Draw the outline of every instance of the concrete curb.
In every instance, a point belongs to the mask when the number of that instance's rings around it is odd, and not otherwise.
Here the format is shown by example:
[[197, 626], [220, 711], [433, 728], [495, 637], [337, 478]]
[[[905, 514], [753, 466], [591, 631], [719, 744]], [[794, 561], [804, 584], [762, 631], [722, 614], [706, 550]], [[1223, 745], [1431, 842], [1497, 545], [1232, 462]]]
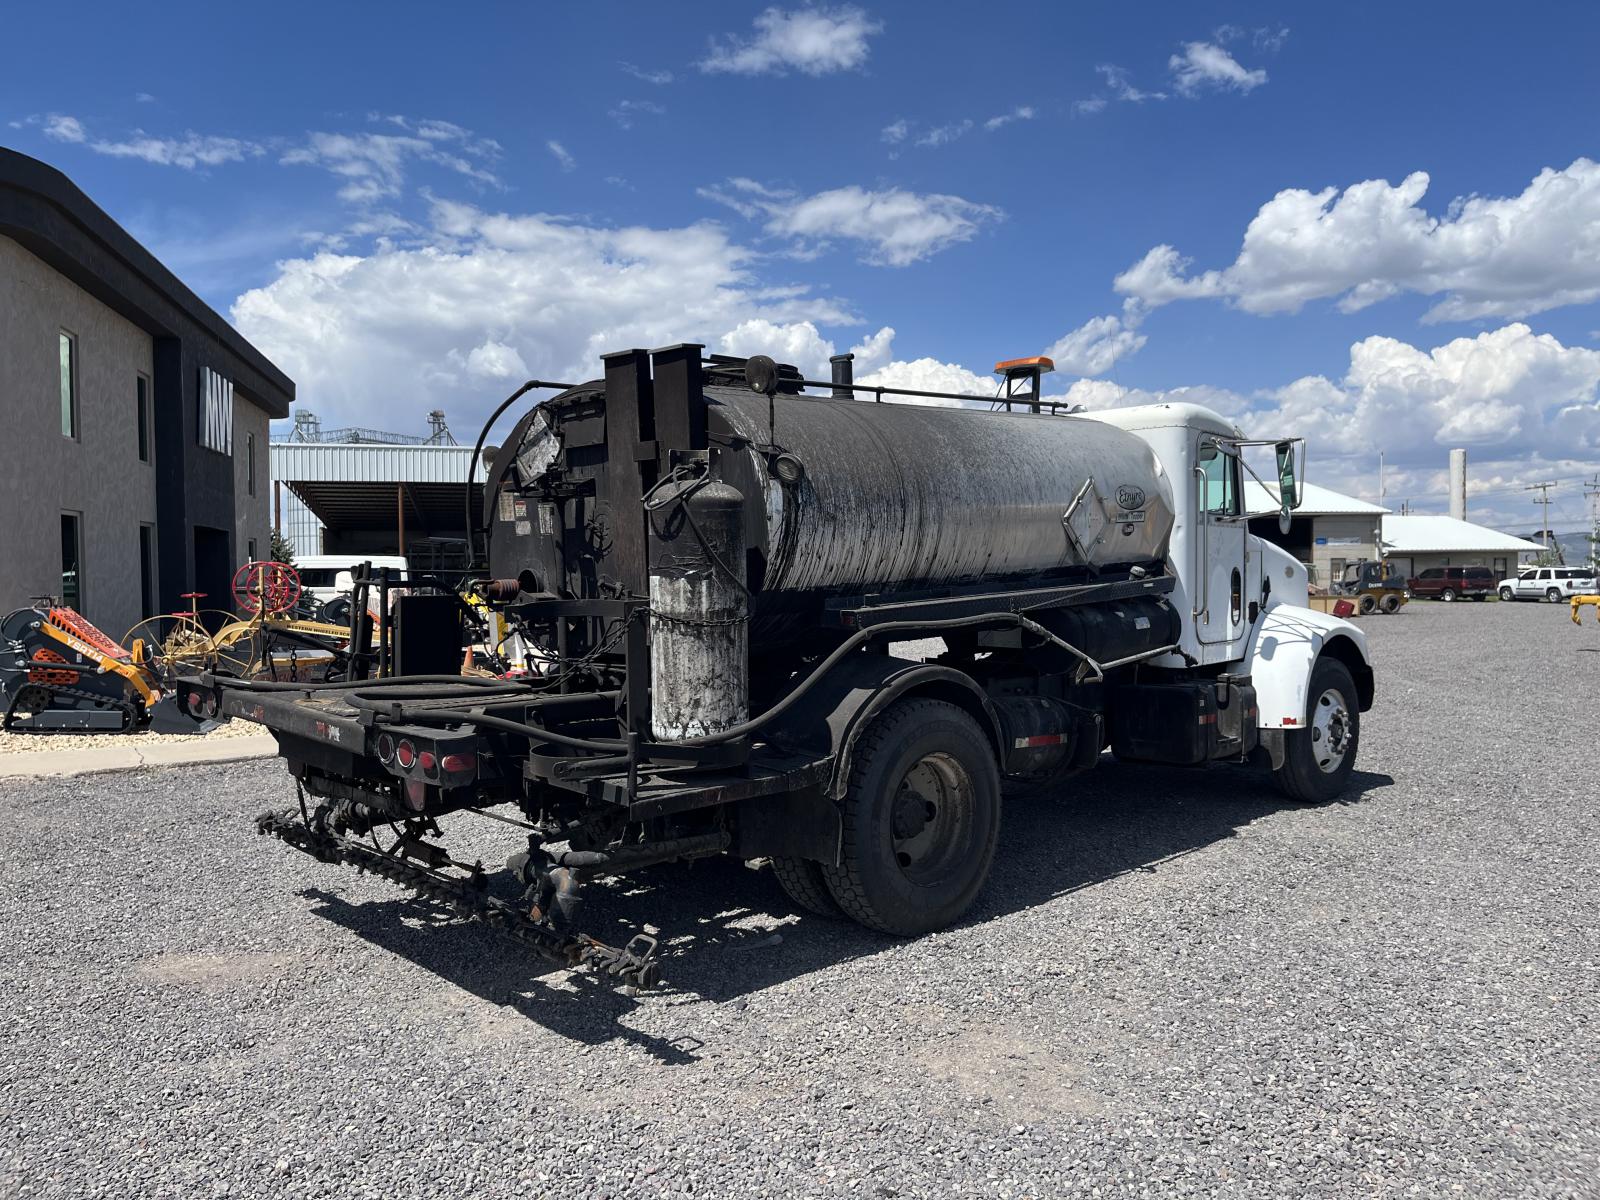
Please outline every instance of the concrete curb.
[[69, 777], [141, 768], [236, 762], [275, 756], [278, 751], [277, 741], [270, 733], [209, 741], [154, 743], [147, 747], [121, 746], [76, 750], [26, 752], [0, 756], [0, 779]]

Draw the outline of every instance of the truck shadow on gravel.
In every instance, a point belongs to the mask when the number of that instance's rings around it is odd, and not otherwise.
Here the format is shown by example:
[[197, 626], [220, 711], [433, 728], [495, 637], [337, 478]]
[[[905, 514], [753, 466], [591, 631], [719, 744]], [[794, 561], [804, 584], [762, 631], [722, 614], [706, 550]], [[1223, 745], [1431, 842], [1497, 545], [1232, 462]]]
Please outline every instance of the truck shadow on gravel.
[[[1169, 862], [1235, 836], [1252, 823], [1295, 808], [1258, 772], [1220, 768], [1191, 771], [1109, 764], [1066, 785], [1059, 794], [1008, 799], [991, 881], [959, 929], [994, 921], [1133, 872], [1158, 872]], [[659, 868], [587, 888], [581, 927], [603, 941], [621, 944], [646, 924], [659, 934], [666, 984], [645, 1003], [744, 1005], [743, 996], [829, 966], [867, 956], [893, 953], [906, 942], [876, 934], [849, 922], [795, 912], [770, 873], [725, 858]], [[702, 1044], [694, 1037], [662, 1039], [622, 1023], [639, 1001], [594, 975], [548, 967], [496, 933], [417, 896], [355, 905], [319, 888], [300, 893], [317, 904], [311, 912], [473, 994], [580, 1044], [630, 1041], [664, 1064], [693, 1062]], [[1387, 775], [1358, 771], [1338, 805], [1356, 805], [1395, 781]]]

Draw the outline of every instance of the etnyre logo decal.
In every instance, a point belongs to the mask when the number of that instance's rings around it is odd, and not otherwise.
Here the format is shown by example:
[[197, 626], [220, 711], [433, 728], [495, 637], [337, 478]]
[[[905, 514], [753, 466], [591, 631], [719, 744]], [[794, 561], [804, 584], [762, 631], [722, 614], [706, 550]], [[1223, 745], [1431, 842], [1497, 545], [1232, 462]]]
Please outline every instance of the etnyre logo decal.
[[1116, 498], [1118, 505], [1121, 509], [1128, 510], [1138, 509], [1145, 504], [1146, 494], [1140, 487], [1129, 485], [1121, 485], [1116, 492]]

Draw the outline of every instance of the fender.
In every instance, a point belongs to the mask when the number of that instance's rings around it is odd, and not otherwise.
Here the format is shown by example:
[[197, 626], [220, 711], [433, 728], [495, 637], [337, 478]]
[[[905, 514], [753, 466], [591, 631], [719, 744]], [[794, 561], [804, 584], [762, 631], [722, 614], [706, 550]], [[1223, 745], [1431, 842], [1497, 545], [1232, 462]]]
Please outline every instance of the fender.
[[1258, 727], [1262, 729], [1294, 729], [1304, 724], [1310, 676], [1317, 658], [1325, 654], [1338, 658], [1350, 670], [1357, 687], [1360, 711], [1371, 708], [1374, 695], [1374, 677], [1365, 634], [1350, 621], [1303, 607], [1279, 603], [1264, 610], [1247, 644], [1244, 666], [1252, 678], [1258, 705]]
[[858, 654], [839, 663], [798, 706], [767, 733], [776, 744], [801, 747], [833, 757], [833, 774], [825, 790], [832, 800], [841, 800], [850, 775], [854, 745], [871, 720], [897, 700], [912, 694], [948, 701], [971, 713], [983, 729], [999, 761], [1001, 742], [999, 717], [982, 689], [968, 675], [949, 667], [878, 654]]

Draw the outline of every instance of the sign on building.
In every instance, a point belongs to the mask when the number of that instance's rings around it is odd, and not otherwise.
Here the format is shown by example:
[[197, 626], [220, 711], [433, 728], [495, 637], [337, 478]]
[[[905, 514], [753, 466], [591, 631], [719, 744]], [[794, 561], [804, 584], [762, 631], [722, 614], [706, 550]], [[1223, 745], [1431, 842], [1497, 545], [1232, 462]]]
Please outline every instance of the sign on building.
[[201, 367], [199, 375], [199, 406], [198, 441], [201, 446], [231, 456], [232, 442], [234, 383], [207, 367]]

